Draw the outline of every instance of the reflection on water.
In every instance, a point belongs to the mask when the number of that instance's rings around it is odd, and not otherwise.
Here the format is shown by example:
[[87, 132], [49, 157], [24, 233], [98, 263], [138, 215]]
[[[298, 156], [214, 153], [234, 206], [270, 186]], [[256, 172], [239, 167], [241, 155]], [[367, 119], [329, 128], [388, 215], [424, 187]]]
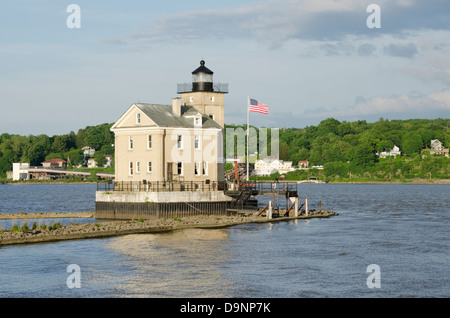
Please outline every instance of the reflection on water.
[[117, 297], [126, 294], [135, 297], [225, 297], [230, 294], [231, 285], [223, 276], [219, 266], [229, 260], [230, 253], [222, 248], [219, 241], [228, 239], [229, 234], [226, 230], [204, 229], [185, 229], [166, 234], [130, 235], [113, 239], [108, 243], [107, 247], [125, 256], [127, 264], [134, 272], [133, 277], [126, 284], [122, 283], [117, 291]]

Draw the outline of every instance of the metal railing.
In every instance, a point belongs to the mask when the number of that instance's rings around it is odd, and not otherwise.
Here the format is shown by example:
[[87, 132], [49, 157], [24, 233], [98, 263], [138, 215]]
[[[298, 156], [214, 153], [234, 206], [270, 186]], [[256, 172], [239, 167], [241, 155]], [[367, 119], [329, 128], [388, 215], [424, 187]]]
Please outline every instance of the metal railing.
[[[141, 192], [161, 192], [184, 191], [225, 191], [230, 190], [227, 181], [153, 181], [117, 181], [109, 180], [107, 181], [101, 181], [97, 182], [97, 191], [118, 191]], [[259, 195], [267, 195], [271, 194], [284, 195], [291, 192], [297, 192], [297, 182], [271, 182], [251, 181], [239, 183], [234, 188], [234, 190], [247, 190], [258, 194]]]
[[162, 192], [185, 191], [221, 191], [226, 190], [227, 186], [226, 181], [221, 182], [213, 181], [157, 181], [153, 182], [147, 181], [114, 181], [110, 180], [103, 182], [97, 182], [97, 191], [119, 191], [142, 192]]
[[257, 192], [261, 195], [266, 194], [283, 194], [283, 195], [287, 192], [296, 192], [298, 188], [297, 182], [284, 182], [262, 181], [250, 181], [246, 182], [238, 183], [239, 189], [245, 189]]
[[[181, 93], [192, 92], [193, 90], [193, 84], [191, 83], [178, 83], [177, 86], [177, 93]], [[228, 93], [228, 83], [213, 83], [213, 91], [215, 92]]]

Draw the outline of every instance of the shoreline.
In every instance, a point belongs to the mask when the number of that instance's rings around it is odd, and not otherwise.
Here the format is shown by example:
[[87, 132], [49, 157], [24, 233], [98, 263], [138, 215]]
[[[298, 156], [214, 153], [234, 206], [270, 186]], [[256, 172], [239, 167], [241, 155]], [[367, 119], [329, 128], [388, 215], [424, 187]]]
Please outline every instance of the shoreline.
[[[279, 180], [278, 183], [288, 183], [311, 184], [450, 184], [450, 179], [410, 179], [387, 181], [374, 181], [370, 180], [360, 181], [347, 180], [334, 181], [330, 181], [310, 182], [310, 180]], [[76, 184], [96, 184], [97, 182], [88, 181], [76, 182], [51, 181], [45, 180], [47, 181], [15, 181], [0, 183], [0, 185], [39, 185], [37, 184], [46, 185], [53, 185]], [[269, 182], [274, 180], [257, 180], [263, 182]]]
[[14, 232], [10, 230], [5, 230], [0, 233], [0, 248], [4, 246], [59, 242], [63, 241], [72, 240], [104, 238], [134, 234], [164, 233], [179, 230], [196, 228], [207, 229], [213, 229], [224, 228], [242, 224], [257, 223], [265, 223], [296, 220], [318, 218], [327, 218], [340, 214], [327, 210], [320, 211], [310, 211], [308, 216], [304, 215], [304, 212], [297, 217], [293, 216], [280, 217], [269, 219], [262, 216], [205, 216], [201, 215], [192, 217], [178, 218], [168, 220], [164, 219], [149, 219], [139, 222], [135, 220], [125, 221], [103, 221], [99, 223], [92, 224], [68, 225], [50, 231], [46, 230], [31, 230], [24, 232]]
[[391, 184], [406, 185], [410, 184], [417, 185], [449, 185], [450, 183], [450, 179], [440, 179], [432, 180], [432, 181], [424, 179], [419, 179], [421, 180], [414, 180], [408, 181], [410, 180], [400, 181], [401, 180], [386, 182], [388, 181], [335, 181], [329, 182], [326, 184]]
[[0, 220], [13, 219], [34, 219], [55, 218], [95, 218], [95, 212], [35, 212], [37, 213], [31, 212], [21, 212], [19, 213], [0, 213]]

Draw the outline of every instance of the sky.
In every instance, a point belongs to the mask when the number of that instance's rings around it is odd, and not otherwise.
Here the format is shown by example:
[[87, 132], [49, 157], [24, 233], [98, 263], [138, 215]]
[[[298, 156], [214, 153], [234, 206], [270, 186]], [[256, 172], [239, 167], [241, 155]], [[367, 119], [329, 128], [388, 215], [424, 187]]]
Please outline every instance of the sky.
[[[225, 124], [245, 124], [247, 120], [247, 98], [253, 98], [269, 106], [269, 114], [250, 113], [250, 125], [277, 128], [301, 128], [317, 124], [330, 117], [343, 121], [365, 120], [372, 123], [380, 119], [450, 118], [450, 0], [284, 0], [237, 1], [193, 0], [189, 1], [39, 0], [1, 0], [0, 5], [0, 133], [27, 135], [62, 135], [89, 126], [114, 122], [135, 102], [162, 104], [171, 104], [171, 98], [177, 96], [177, 83], [191, 82], [191, 72], [197, 68], [202, 58], [214, 73], [214, 82], [229, 83], [229, 92], [225, 97]], [[67, 8], [72, 4], [78, 5], [79, 15]], [[374, 11], [370, 4], [376, 4], [378, 9]], [[79, 21], [79, 27], [70, 27]]]

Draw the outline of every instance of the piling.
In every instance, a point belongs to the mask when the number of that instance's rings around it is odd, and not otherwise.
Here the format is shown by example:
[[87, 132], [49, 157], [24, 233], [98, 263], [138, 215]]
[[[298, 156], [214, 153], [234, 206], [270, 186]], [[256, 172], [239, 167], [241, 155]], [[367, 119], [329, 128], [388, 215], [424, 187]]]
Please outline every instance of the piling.
[[272, 219], [272, 201], [269, 201], [269, 208], [268, 213], [267, 215], [268, 219]]

